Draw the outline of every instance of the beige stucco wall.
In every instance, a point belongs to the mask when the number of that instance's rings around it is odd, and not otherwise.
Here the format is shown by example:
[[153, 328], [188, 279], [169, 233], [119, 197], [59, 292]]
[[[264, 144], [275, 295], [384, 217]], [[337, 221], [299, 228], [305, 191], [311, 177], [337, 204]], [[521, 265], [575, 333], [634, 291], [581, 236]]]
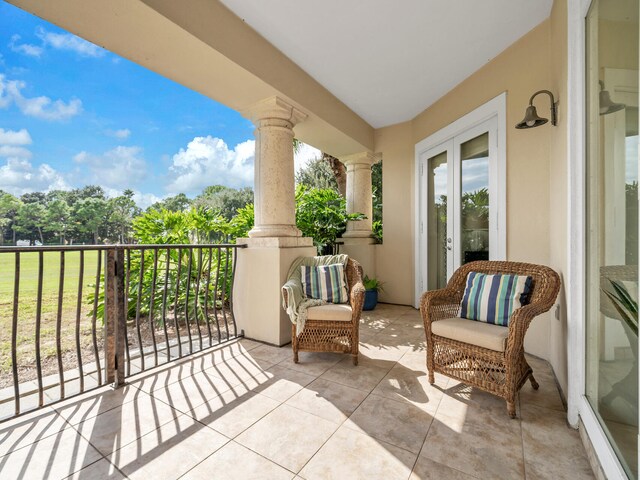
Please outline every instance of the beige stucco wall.
[[[414, 188], [415, 144], [424, 139], [503, 92], [507, 92], [507, 259], [547, 264], [564, 274], [566, 270], [566, 168], [566, 77], [566, 0], [556, 0], [551, 17], [530, 32], [423, 112], [410, 122], [376, 130], [374, 138], [375, 148], [384, 157], [384, 244], [378, 249], [377, 276], [387, 284], [384, 300], [395, 303], [412, 304], [415, 268], [413, 244], [415, 227], [415, 193]], [[537, 318], [532, 324], [525, 341], [526, 350], [551, 361], [562, 385], [566, 391], [566, 331], [564, 315], [557, 321], [553, 311]], [[517, 131], [513, 126], [521, 120], [531, 95], [539, 89], [551, 89], [560, 102], [559, 125]], [[536, 97], [536, 105], [541, 116], [550, 116], [547, 96]]]

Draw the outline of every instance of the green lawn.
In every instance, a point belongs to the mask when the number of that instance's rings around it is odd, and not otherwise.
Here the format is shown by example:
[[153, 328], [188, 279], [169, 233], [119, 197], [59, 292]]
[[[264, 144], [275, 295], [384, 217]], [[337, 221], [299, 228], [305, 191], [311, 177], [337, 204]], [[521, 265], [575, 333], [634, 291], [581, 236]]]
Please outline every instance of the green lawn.
[[[35, 363], [35, 330], [38, 282], [39, 256], [38, 252], [20, 253], [20, 275], [18, 329], [18, 364], [23, 375], [32, 379], [35, 373], [31, 371]], [[50, 359], [55, 355], [55, 334], [58, 303], [60, 274], [60, 252], [43, 252], [43, 276], [41, 341], [42, 355]], [[0, 252], [0, 378], [11, 372], [11, 337], [14, 289], [15, 253]], [[80, 252], [65, 252], [65, 268], [62, 307], [62, 327], [61, 332], [62, 350], [65, 354], [65, 361], [75, 363], [75, 327], [78, 293], [78, 282], [80, 275]], [[98, 255], [97, 251], [86, 251], [84, 255], [83, 301], [81, 320], [81, 345], [84, 350], [91, 345], [91, 319], [87, 316], [92, 309], [86, 300], [87, 293], [93, 289], [89, 286], [95, 284]], [[65, 368], [72, 368], [77, 365], [65, 364]]]

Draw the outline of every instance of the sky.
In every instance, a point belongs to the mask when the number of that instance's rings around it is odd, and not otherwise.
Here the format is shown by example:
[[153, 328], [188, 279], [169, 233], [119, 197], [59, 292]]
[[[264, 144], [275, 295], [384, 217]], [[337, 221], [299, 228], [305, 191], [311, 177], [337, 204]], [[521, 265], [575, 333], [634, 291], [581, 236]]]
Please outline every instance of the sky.
[[[34, 191], [77, 188], [89, 184], [99, 184], [112, 197], [129, 188], [135, 191], [135, 201], [143, 208], [167, 196], [184, 193], [193, 198], [207, 185], [221, 184], [236, 188], [253, 185], [254, 136], [251, 122], [227, 107], [101, 48], [0, 0], [0, 189], [16, 195]], [[309, 146], [305, 146], [296, 157], [296, 169], [320, 153]]]

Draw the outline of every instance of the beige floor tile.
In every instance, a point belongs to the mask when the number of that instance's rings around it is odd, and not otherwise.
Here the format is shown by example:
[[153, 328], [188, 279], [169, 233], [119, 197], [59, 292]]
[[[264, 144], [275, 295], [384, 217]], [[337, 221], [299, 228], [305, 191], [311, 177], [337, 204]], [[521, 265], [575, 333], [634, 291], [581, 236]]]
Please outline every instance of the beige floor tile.
[[130, 443], [146, 433], [156, 430], [160, 426], [175, 419], [181, 413], [166, 404], [148, 395], [144, 395], [132, 401], [94, 417], [74, 426], [92, 445], [105, 455]]
[[434, 417], [421, 409], [407, 402], [393, 400], [372, 394], [371, 393], [349, 418], [343, 426], [359, 431], [377, 439], [415, 453], [419, 453], [432, 421]]
[[229, 441], [225, 436], [203, 425], [187, 415], [182, 415], [176, 419], [145, 435], [110, 455], [109, 460], [131, 479], [176, 479], [198, 464]]
[[334, 432], [338, 427], [338, 425], [287, 405], [281, 405], [236, 438], [237, 442], [293, 472], [298, 472]]
[[354, 366], [349, 363], [339, 363], [327, 370], [320, 378], [338, 383], [369, 392], [374, 389], [391, 368], [382, 368], [375, 366], [362, 365]]
[[249, 391], [243, 386], [238, 386], [210, 400], [191, 411], [189, 415], [195, 418], [202, 423], [232, 439], [277, 407], [281, 403], [269, 398]]
[[14, 451], [0, 458], [0, 473], [3, 480], [22, 479], [62, 479], [79, 470], [93, 463], [101, 458], [100, 453], [94, 448], [72, 428], [68, 428], [55, 435], [50, 436], [37, 442]]
[[529, 381], [524, 384], [519, 393], [520, 400], [520, 404], [527, 404], [551, 409], [559, 411], [565, 411], [555, 378], [549, 369], [534, 369], [534, 377], [540, 386], [538, 390], [534, 390]]
[[299, 363], [294, 363], [293, 360], [280, 362], [282, 366], [314, 376], [320, 376], [330, 368], [346, 358], [351, 358], [351, 357], [343, 354], [326, 352], [299, 352]]
[[265, 370], [265, 374], [269, 375], [269, 379], [259, 384], [250, 390], [254, 392], [259, 393], [280, 402], [284, 402], [294, 395], [303, 388], [314, 380], [317, 377], [277, 365]]
[[274, 365], [274, 362], [249, 355], [240, 355], [232, 358], [224, 362], [218, 363], [207, 369], [205, 371], [215, 376], [225, 380], [232, 385], [236, 385], [240, 383], [247, 385], [257, 382], [262, 382], [269, 378], [263, 371]]
[[74, 425], [132, 401], [148, 395], [133, 386], [127, 385], [123, 387], [115, 390], [110, 387], [102, 387], [96, 390], [78, 396], [53, 405], [56, 411], [71, 424]]
[[[440, 412], [447, 407], [442, 402], [432, 423], [420, 455], [449, 467], [480, 478], [524, 478], [524, 466], [520, 425], [518, 420], [509, 419], [511, 426], [505, 425], [499, 418], [497, 422], [494, 414], [481, 416], [475, 411], [473, 415], [445, 416]], [[504, 412], [504, 417], [509, 418]]]
[[395, 400], [407, 402], [412, 404], [433, 415], [436, 411], [439, 405], [443, 395], [443, 390], [429, 384], [427, 373], [423, 371], [410, 369], [398, 363], [383, 379], [371, 393]]
[[477, 478], [436, 462], [424, 456], [420, 456], [417, 461], [409, 479], [410, 480], [472, 480]]
[[286, 404], [333, 422], [340, 424], [349, 417], [366, 397], [368, 392], [356, 389], [333, 382], [321, 379], [316, 379], [315, 381], [304, 388], [287, 401]]
[[[370, 365], [375, 366], [389, 370], [401, 357], [405, 355], [408, 350], [408, 347], [400, 346], [402, 347], [388, 346], [382, 343], [375, 344], [361, 345], [359, 349], [359, 364], [364, 365]], [[345, 363], [347, 360], [343, 360]]]
[[178, 381], [189, 377], [195, 373], [202, 371], [200, 360], [189, 361], [185, 360], [181, 360], [176, 363], [141, 373], [132, 377], [128, 380], [128, 384], [136, 387], [145, 392], [149, 392], [152, 390], [170, 385]]
[[67, 477], [68, 480], [124, 480], [126, 477], [112, 464], [104, 459], [102, 459], [82, 469]]
[[[499, 425], [507, 428], [511, 428], [517, 424], [511, 419], [507, 413], [506, 401], [499, 397], [473, 387], [460, 383], [453, 379], [448, 379], [447, 387], [443, 390], [444, 394], [437, 412], [439, 416], [446, 416], [453, 420], [478, 423], [483, 422]], [[516, 414], [520, 415], [519, 402], [516, 402]], [[438, 380], [435, 381], [438, 386]]]
[[282, 347], [276, 347], [268, 345], [262, 345], [255, 348], [250, 351], [250, 356], [255, 358], [259, 358], [263, 360], [270, 361], [275, 364], [287, 359], [291, 359], [293, 355], [290, 345]]
[[375, 439], [349, 428], [341, 427], [322, 447], [319, 451], [300, 472], [300, 476], [308, 480], [341, 480], [345, 479], [380, 480], [406, 480], [409, 476], [416, 459], [416, 455], [405, 450]]
[[268, 460], [232, 440], [187, 473], [183, 478], [191, 480], [209, 480], [213, 478], [217, 480], [289, 480], [295, 477], [293, 473]]
[[210, 373], [212, 371], [209, 370], [197, 373], [178, 382], [165, 386], [158, 387], [150, 391], [150, 395], [157, 399], [162, 401], [182, 412], [185, 413], [208, 401], [209, 399], [217, 396], [237, 385], [238, 381], [234, 384], [228, 380], [224, 380], [217, 377]]
[[554, 411], [529, 405], [522, 407], [522, 436], [524, 448], [525, 467], [528, 478], [572, 479], [590, 479], [594, 478], [588, 459], [577, 431], [570, 429], [566, 422], [566, 413]]
[[50, 407], [45, 407], [44, 409], [30, 413], [20, 417], [12, 419], [0, 424], [0, 455], [4, 455], [12, 451], [43, 439], [51, 435], [59, 433], [62, 430], [71, 426]]

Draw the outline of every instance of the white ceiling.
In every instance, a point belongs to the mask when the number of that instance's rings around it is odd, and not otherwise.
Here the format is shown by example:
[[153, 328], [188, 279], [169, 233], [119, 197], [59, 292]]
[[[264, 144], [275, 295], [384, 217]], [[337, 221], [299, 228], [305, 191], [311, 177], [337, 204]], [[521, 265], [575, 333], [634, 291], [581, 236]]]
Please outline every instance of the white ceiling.
[[410, 120], [522, 36], [549, 16], [553, 0], [269, 0], [220, 0], [231, 10], [375, 128]]

